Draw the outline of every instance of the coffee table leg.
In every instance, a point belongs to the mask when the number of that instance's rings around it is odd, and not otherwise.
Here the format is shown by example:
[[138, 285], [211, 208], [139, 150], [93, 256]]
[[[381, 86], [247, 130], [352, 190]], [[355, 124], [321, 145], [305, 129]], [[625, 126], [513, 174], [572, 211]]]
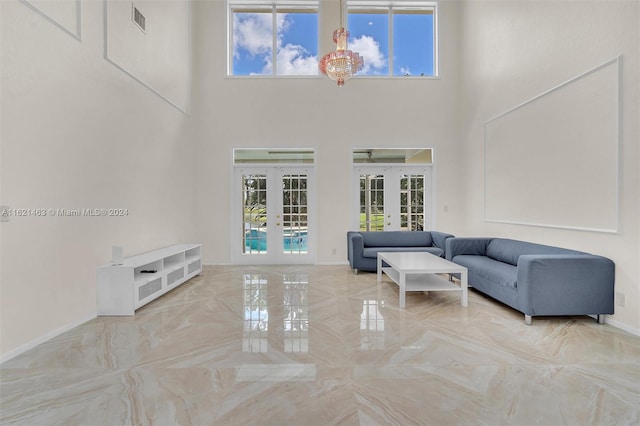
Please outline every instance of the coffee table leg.
[[461, 303], [463, 307], [467, 307], [468, 305], [468, 271], [465, 269], [461, 274], [461, 291], [462, 289]]
[[399, 307], [404, 309], [405, 307], [406, 295], [406, 274], [403, 272], [400, 273], [399, 294]]
[[381, 283], [382, 275], [382, 261], [380, 257], [378, 255], [377, 260], [377, 283]]

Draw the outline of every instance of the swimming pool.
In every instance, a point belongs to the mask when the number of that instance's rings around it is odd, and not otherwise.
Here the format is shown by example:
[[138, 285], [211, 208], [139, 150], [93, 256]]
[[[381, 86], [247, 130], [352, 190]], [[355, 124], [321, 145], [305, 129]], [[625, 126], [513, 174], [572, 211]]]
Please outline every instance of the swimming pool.
[[[290, 231], [283, 235], [283, 251], [288, 252], [306, 252], [308, 245], [308, 234], [307, 230], [300, 230], [298, 231]], [[261, 252], [267, 250], [267, 231], [253, 229], [245, 233], [245, 242], [246, 252], [251, 251], [257, 251]]]

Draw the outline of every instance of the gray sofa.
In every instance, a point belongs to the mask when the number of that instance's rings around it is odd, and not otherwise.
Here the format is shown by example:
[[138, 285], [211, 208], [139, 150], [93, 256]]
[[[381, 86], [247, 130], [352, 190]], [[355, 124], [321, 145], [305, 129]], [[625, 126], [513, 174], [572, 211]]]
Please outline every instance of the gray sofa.
[[435, 231], [387, 231], [383, 232], [367, 231], [351, 231], [347, 232], [348, 258], [350, 265], [356, 274], [360, 271], [377, 272], [377, 252], [428, 252], [444, 258], [446, 240], [453, 237], [453, 235]]
[[468, 268], [468, 285], [523, 313], [527, 324], [531, 324], [533, 316], [592, 315], [596, 315], [599, 323], [604, 323], [604, 314], [614, 314], [614, 289], [615, 267], [613, 262], [607, 258], [578, 251], [514, 240], [498, 238], [450, 238], [446, 244], [446, 259]]

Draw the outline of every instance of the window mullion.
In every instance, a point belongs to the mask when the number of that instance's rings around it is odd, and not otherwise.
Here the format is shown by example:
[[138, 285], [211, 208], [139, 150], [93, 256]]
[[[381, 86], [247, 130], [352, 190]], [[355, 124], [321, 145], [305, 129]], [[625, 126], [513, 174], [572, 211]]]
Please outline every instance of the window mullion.
[[278, 34], [277, 21], [277, 12], [276, 5], [272, 5], [272, 38], [273, 36], [272, 43], [273, 43], [272, 50], [272, 76], [278, 76], [277, 67], [277, 52], [278, 48], [277, 43]]

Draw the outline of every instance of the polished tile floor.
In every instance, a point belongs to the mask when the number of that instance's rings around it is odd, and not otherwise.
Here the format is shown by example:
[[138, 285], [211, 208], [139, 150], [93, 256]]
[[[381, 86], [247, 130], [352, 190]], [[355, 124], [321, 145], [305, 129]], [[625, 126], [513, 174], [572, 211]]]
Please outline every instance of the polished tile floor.
[[180, 425], [375, 425], [379, 424], [470, 425], [640, 425], [640, 338], [585, 317], [535, 318], [532, 326], [526, 326], [520, 314], [471, 290], [467, 309], [462, 307], [457, 293], [409, 293], [405, 310], [398, 309], [398, 288], [387, 279], [378, 286], [375, 274], [354, 274], [345, 266], [293, 266], [241, 267], [211, 267], [198, 277], [136, 312], [135, 317], [99, 317], [1, 365], [0, 423], [31, 425], [122, 425], [129, 424]]

